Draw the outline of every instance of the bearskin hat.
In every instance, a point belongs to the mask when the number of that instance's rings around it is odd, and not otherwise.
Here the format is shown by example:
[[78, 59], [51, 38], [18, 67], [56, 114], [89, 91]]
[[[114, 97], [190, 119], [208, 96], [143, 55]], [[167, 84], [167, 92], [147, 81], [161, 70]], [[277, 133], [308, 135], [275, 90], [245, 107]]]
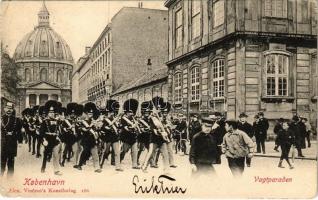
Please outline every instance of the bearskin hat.
[[66, 111], [67, 115], [71, 115], [72, 114], [76, 115], [78, 107], [78, 104], [74, 102], [70, 102], [72, 103], [68, 103], [66, 107]]
[[40, 106], [39, 109], [39, 115], [46, 115], [47, 113], [47, 109], [46, 111], [45, 106]]
[[61, 114], [65, 113], [63, 114], [66, 115], [67, 115], [67, 109], [64, 107], [59, 107], [58, 109], [58, 113]]
[[99, 117], [100, 113], [96, 106], [93, 102], [89, 102], [85, 104], [84, 107], [84, 112], [87, 113], [93, 113], [93, 118], [96, 119]]
[[152, 111], [153, 107], [153, 103], [152, 105], [151, 101], [144, 101], [146, 102], [142, 102], [141, 105], [141, 112], [148, 112]]
[[108, 101], [107, 99], [106, 105], [106, 109], [108, 112], [112, 112], [116, 113], [118, 112], [120, 107], [119, 102], [115, 100], [109, 99]]
[[35, 114], [38, 113], [39, 107], [39, 105], [37, 105], [33, 107], [33, 110]]
[[171, 109], [171, 104], [168, 102], [164, 102], [163, 106], [161, 107], [161, 111], [164, 112], [168, 112], [169, 113]]
[[54, 100], [50, 100], [45, 103], [45, 108], [47, 113], [51, 111], [56, 112], [58, 112], [59, 106], [58, 102]]
[[124, 112], [128, 112], [130, 111], [134, 113], [135, 115], [136, 113], [138, 108], [139, 102], [135, 99], [129, 99], [125, 101], [123, 105], [123, 108]]
[[26, 108], [22, 111], [21, 115], [22, 113], [22, 117], [23, 116], [29, 115], [30, 109], [31, 108]]

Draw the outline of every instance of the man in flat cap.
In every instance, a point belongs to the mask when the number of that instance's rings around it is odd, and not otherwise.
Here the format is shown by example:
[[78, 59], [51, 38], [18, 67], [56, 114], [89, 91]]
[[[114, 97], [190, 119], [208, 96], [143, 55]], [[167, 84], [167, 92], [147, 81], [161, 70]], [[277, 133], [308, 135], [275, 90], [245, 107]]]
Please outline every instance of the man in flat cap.
[[199, 121], [198, 116], [197, 114], [193, 114], [191, 117], [191, 121], [189, 125], [189, 136], [190, 144], [192, 143], [192, 139], [195, 134], [201, 131], [201, 125]]
[[192, 176], [193, 178], [197, 178], [199, 174], [206, 173], [215, 174], [215, 171], [213, 165], [212, 165], [215, 161], [217, 154], [217, 145], [215, 140], [211, 133], [213, 122], [210, 118], [203, 117], [201, 121], [202, 121], [202, 129], [199, 133], [195, 134], [192, 140], [192, 144], [190, 149], [189, 160], [191, 164], [192, 168]]
[[269, 125], [268, 120], [264, 117], [264, 113], [263, 112], [259, 112], [258, 114], [258, 118], [255, 122], [256, 129], [254, 129], [256, 141], [257, 147], [257, 153], [261, 153], [261, 149], [262, 151], [263, 155], [264, 154], [266, 153], [265, 148], [265, 141], [267, 137], [267, 131], [269, 127]]
[[14, 107], [13, 103], [9, 102], [7, 102], [4, 108], [4, 115], [2, 115], [1, 120], [1, 172], [1, 176], [3, 176], [6, 168], [7, 166], [7, 176], [10, 177], [13, 175], [14, 171], [14, 161], [17, 154], [17, 147], [18, 147], [17, 143], [22, 143], [23, 138], [21, 133], [22, 127], [22, 123], [20, 119], [16, 117], [13, 113], [14, 111]]

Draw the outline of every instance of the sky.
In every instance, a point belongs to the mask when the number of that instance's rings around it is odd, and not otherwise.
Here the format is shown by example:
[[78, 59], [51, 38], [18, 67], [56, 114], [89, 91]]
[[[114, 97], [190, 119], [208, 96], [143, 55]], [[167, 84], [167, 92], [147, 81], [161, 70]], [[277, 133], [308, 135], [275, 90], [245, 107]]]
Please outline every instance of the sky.
[[[75, 63], [84, 54], [86, 45], [91, 47], [111, 19], [122, 7], [138, 7], [138, 1], [133, 0], [125, 1], [114, 0], [108, 1], [45, 1], [46, 6], [50, 14], [50, 25], [57, 33], [63, 37], [70, 47]], [[4, 47], [11, 57], [13, 55], [16, 47], [19, 42], [27, 33], [31, 32], [38, 23], [37, 15], [42, 5], [42, 0], [37, 1], [7, 1], [1, 2], [1, 39]], [[163, 0], [158, 0], [154, 1], [148, 0], [143, 1], [143, 7], [146, 8], [159, 9], [166, 10]]]

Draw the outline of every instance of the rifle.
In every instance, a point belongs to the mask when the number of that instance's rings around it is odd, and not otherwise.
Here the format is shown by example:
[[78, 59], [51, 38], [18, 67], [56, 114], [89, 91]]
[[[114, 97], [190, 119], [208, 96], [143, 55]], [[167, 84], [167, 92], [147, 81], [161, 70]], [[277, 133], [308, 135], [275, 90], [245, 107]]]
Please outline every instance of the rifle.
[[138, 126], [137, 122], [133, 116], [133, 118], [134, 122], [133, 122], [126, 117], [124, 116], [121, 118], [126, 121], [131, 127], [129, 128], [132, 128], [139, 133], [141, 133], [140, 127]]
[[89, 125], [88, 124], [85, 120], [82, 120], [82, 123], [87, 130], [88, 128], [88, 130], [94, 137], [97, 143], [98, 137], [98, 133], [93, 130], [92, 127], [93, 129], [93, 124]]
[[117, 116], [116, 116], [114, 120], [111, 121], [109, 118], [105, 118], [105, 119], [109, 125], [108, 126], [112, 127], [116, 134], [118, 135], [118, 131], [116, 126], [115, 125], [116, 122], [121, 118], [122, 114], [121, 114]]

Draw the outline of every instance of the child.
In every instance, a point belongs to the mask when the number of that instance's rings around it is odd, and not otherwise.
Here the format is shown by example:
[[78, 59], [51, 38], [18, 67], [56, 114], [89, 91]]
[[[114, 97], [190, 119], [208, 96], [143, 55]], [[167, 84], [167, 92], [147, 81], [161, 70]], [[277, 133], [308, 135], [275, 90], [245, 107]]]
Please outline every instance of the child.
[[294, 145], [295, 141], [295, 138], [293, 133], [289, 128], [289, 126], [288, 121], [284, 120], [282, 124], [283, 128], [278, 132], [277, 141], [278, 145], [280, 145], [281, 149], [281, 155], [278, 167], [283, 168], [282, 163], [284, 158], [286, 160], [288, 164], [290, 169], [291, 169], [295, 168], [290, 164], [289, 159], [288, 157], [291, 146]]

